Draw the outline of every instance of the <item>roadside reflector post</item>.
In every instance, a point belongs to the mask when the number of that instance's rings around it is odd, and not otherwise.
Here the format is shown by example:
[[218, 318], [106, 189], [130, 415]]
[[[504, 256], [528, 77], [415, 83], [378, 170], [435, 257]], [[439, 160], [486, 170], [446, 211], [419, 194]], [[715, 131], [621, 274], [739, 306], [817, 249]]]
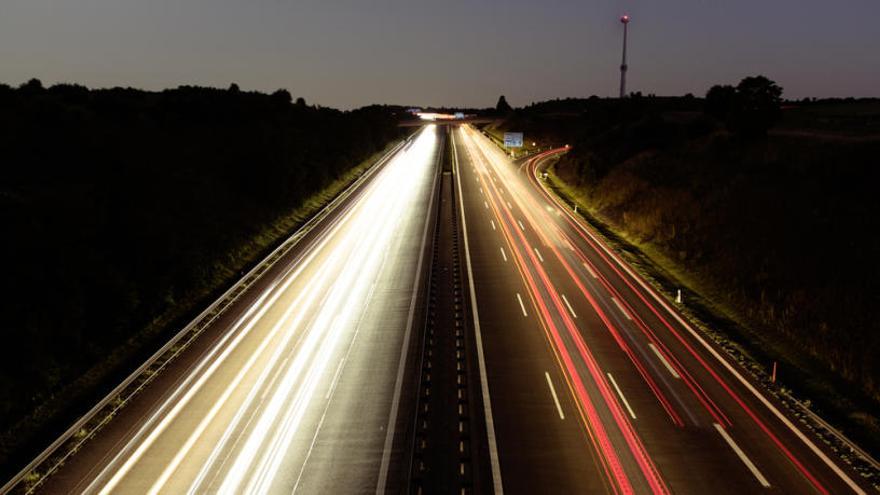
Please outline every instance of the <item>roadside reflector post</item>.
[[676, 303], [681, 304], [682, 302], [682, 298], [681, 289], [677, 289], [677, 292], [675, 300]]
[[775, 361], [773, 362], [772, 371], [771, 382], [775, 384], [776, 383], [777, 369], [777, 362]]

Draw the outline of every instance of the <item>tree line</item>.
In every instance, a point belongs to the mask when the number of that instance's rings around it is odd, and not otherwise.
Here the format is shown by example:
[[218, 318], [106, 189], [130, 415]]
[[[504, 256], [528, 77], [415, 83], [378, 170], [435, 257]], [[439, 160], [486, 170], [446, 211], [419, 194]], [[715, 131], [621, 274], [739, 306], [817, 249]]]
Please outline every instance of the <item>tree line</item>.
[[[26, 427], [44, 421], [62, 422], [101, 389], [100, 379], [69, 403], [45, 407], [114, 351], [151, 327], [152, 343], [159, 343], [224, 287], [250, 260], [239, 259], [237, 253], [264, 229], [400, 135], [394, 108], [374, 106], [346, 112], [309, 105], [282, 89], [272, 94], [241, 91], [236, 84], [224, 89], [185, 86], [156, 93], [127, 88], [93, 90], [74, 84], [61, 84], [46, 88], [36, 79], [16, 88], [0, 84], [0, 218], [4, 231], [0, 252], [4, 264], [0, 308], [4, 317], [0, 355], [0, 424], [5, 428], [0, 443], [0, 464], [26, 433]], [[118, 362], [104, 370], [104, 380], [130, 368]], [[157, 321], [168, 323], [168, 328], [154, 328]], [[145, 349], [132, 356], [149, 355]]]

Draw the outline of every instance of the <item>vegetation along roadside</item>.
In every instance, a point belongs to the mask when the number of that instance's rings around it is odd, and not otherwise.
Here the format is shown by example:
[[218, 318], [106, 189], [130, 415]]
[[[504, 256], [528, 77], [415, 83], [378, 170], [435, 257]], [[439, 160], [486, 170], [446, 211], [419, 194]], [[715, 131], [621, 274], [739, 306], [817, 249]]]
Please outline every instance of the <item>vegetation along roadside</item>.
[[581, 205], [582, 214], [628, 258], [670, 294], [683, 287], [686, 309], [768, 372], [776, 360], [780, 387], [792, 387], [807, 403], [876, 456], [880, 445], [880, 368], [880, 332], [873, 316], [880, 294], [876, 253], [880, 252], [880, 234], [876, 217], [862, 207], [873, 202], [872, 180], [880, 145], [880, 100], [867, 99], [782, 101], [780, 88], [764, 77], [747, 78], [739, 85], [712, 88], [705, 99], [690, 95], [675, 98], [634, 95], [624, 100], [592, 98], [548, 101], [520, 109], [485, 130], [490, 133], [521, 130], [538, 148], [571, 143], [573, 149], [550, 167], [550, 178], [560, 195]]
[[2, 282], [5, 345], [0, 350], [0, 460], [5, 476], [52, 439], [195, 314], [366, 169], [376, 156], [399, 136], [397, 108], [374, 106], [346, 112], [312, 106], [282, 90], [269, 95], [242, 91], [235, 85], [225, 90], [187, 86], [156, 93], [122, 88], [95, 90], [68, 84], [45, 88], [34, 79], [16, 89], [0, 84], [0, 145], [3, 172], [0, 176], [0, 217], [6, 233], [1, 249], [6, 263]]

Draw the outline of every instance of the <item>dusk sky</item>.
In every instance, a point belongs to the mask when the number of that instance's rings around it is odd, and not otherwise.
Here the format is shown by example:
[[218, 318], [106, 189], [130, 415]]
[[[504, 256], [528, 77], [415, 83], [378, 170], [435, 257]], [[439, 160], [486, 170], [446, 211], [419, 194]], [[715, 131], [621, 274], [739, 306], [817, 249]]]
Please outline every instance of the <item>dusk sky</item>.
[[268, 91], [284, 88], [310, 102], [347, 109], [376, 102], [425, 105], [492, 106], [501, 93], [515, 106], [556, 97], [612, 96], [616, 93], [622, 29], [617, 17], [624, 12], [631, 14], [628, 89], [661, 95], [702, 94], [714, 83], [735, 83], [745, 75], [765, 74], [785, 88], [785, 97], [824, 96], [880, 96], [880, 1], [774, 0], [641, 1], [581, 0], [438, 2], [395, 0], [0, 0], [0, 82], [17, 85], [34, 76], [46, 83], [75, 82], [92, 87], [129, 86], [156, 90], [187, 84], [227, 87], [233, 81], [245, 89]]

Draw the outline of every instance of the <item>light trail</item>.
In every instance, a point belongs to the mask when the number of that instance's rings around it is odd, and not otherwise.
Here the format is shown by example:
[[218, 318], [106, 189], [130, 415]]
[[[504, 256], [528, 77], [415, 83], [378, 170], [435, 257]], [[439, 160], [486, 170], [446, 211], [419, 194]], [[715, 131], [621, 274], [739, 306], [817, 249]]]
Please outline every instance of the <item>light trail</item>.
[[[598, 301], [585, 287], [580, 277], [557, 248], [561, 246], [573, 247], [573, 241], [557, 226], [555, 222], [534, 199], [533, 195], [518, 186], [516, 192], [517, 201], [526, 207], [522, 208], [528, 221], [536, 227], [536, 232], [545, 244], [550, 246], [557, 259], [600, 318], [614, 339], [633, 364], [674, 424], [680, 427], [684, 424], [679, 414], [633, 350], [623, 337], [621, 331], [610, 319], [600, 305]], [[724, 415], [705, 394], [701, 394], [702, 390], [688, 375], [688, 385], [717, 422], [730, 423]], [[497, 153], [496, 149], [487, 146], [481, 142], [480, 148], [487, 160], [495, 164], [495, 169], [500, 169], [502, 173], [509, 173], [506, 169], [495, 162], [502, 163], [507, 158]], [[580, 251], [575, 252], [594, 278], [599, 278], [612, 295], [616, 294], [612, 286], [590, 269], [586, 256]], [[640, 329], [648, 335], [649, 340], [661, 345], [651, 331], [639, 319]], [[518, 184], [515, 177], [510, 176], [505, 180], [511, 184]], [[644, 349], [636, 345], [645, 360]], [[691, 415], [690, 411], [682, 405], [686, 412]]]
[[[829, 493], [828, 488], [795, 453], [774, 428], [787, 429], [826, 467], [850, 489], [857, 493], [865, 493], [860, 486], [784, 415], [710, 345], [607, 246], [576, 219], [561, 200], [550, 193], [538, 175], [538, 161], [562, 150], [551, 150], [526, 162], [527, 176], [533, 187], [546, 199], [548, 204], [558, 206], [563, 221], [571, 226], [573, 231], [604, 261], [611, 270], [674, 338], [684, 349], [684, 355], [691, 357], [707, 374], [733, 402], [735, 408], [744, 413], [747, 422], [757, 427], [776, 448], [818, 493]], [[733, 423], [678, 358], [632, 308], [627, 299], [622, 297], [604, 275], [595, 273], [582, 252], [576, 248], [576, 253], [592, 276], [600, 281], [603, 287], [629, 311], [635, 323], [658, 349], [661, 360], [668, 359], [700, 402], [722, 427], [729, 426]], [[645, 294], [649, 296], [685, 329], [690, 336], [710, 355], [714, 357], [733, 378], [757, 399], [780, 424], [772, 426], [735, 391], [731, 384], [700, 355], [694, 348]], [[633, 281], [638, 284], [645, 293], [635, 287]], [[563, 232], [568, 241], [573, 239]], [[555, 210], [548, 205], [548, 211]]]
[[[288, 472], [302, 472], [336, 392], [345, 361], [352, 349], [370, 300], [377, 297], [377, 284], [400, 278], [385, 265], [389, 252], [395, 253], [407, 247], [399, 238], [402, 221], [421, 230], [438, 156], [436, 128], [432, 125], [422, 130], [411, 145], [386, 163], [347, 210], [307, 248], [306, 253], [257, 299], [240, 320], [209, 350], [165, 400], [98, 473], [85, 491], [99, 493], [138, 491], [150, 493], [180, 492], [263, 493], [294, 488]], [[359, 331], [376, 331], [381, 327], [376, 321]], [[399, 340], [388, 339], [390, 346], [400, 353]], [[387, 392], [389, 408], [392, 384], [392, 379]], [[405, 273], [415, 273], [415, 266], [409, 266]], [[378, 463], [371, 476], [378, 476]], [[385, 395], [373, 399], [384, 401]]]
[[[594, 250], [655, 316], [670, 333], [741, 409], [819, 493], [830, 493], [825, 486], [783, 442], [745, 401], [717, 371], [711, 367], [708, 363], [654, 305], [633, 284], [617, 267], [618, 264], [660, 304], [735, 377], [791, 431], [827, 466], [850, 488], [857, 493], [865, 492], [811, 441], [735, 370], [721, 356], [696, 334], [692, 328], [674, 312], [635, 274], [606, 246], [566, 213], [564, 218], [574, 229]], [[716, 419], [721, 416], [719, 423], [732, 424], [725, 414], [714, 403], [672, 354], [660, 340], [653, 341], [689, 380], [685, 382], [693, 381], [694, 392]], [[540, 184], [540, 180], [537, 176], [537, 160], [532, 159], [530, 180], [549, 202], [559, 205], [559, 200], [555, 198]], [[607, 281], [602, 281], [606, 288], [616, 293]], [[653, 333], [644, 323], [640, 324], [648, 332]]]
[[[587, 427], [594, 432], [597, 449], [607, 466], [617, 489], [624, 493], [633, 493], [633, 488], [604, 424], [556, 325], [538, 287], [538, 279], [550, 299], [550, 305], [555, 308], [555, 314], [561, 318], [569, 336], [574, 342], [581, 363], [585, 364], [590, 376], [602, 399], [602, 403], [611, 415], [630, 452], [640, 469], [646, 482], [653, 493], [669, 493], [658, 472], [613, 394], [594, 357], [582, 338], [563, 302], [542, 266], [543, 261], [538, 250], [528, 249], [529, 243], [522, 230], [516, 227], [516, 220], [511, 211], [511, 205], [499, 197], [494, 181], [482, 180], [483, 174], [478, 179], [490, 193], [491, 209], [499, 221], [519, 266], [523, 267], [522, 273], [550, 333], [574, 385], [576, 398], [582, 405], [588, 417]], [[466, 149], [473, 160], [479, 164], [478, 169], [485, 170], [489, 167], [483, 160], [491, 163], [491, 159], [485, 155], [479, 144], [475, 144], [466, 131], [462, 133], [467, 137]], [[508, 189], [515, 194], [508, 182]], [[520, 244], [527, 247], [521, 251]], [[537, 279], [532, 276], [533, 269]]]
[[[714, 421], [728, 425], [732, 424], [725, 414], [659, 338], [651, 328], [633, 311], [631, 306], [605, 277], [598, 275], [596, 269], [591, 267], [591, 262], [581, 250], [575, 248], [574, 253], [591, 276], [599, 281], [602, 286], [609, 294], [613, 303], [622, 311], [629, 320], [634, 320], [638, 328], [648, 340], [662, 351], [661, 355], [668, 358], [670, 362], [674, 363], [678, 373], [682, 375], [687, 386], [701, 404], [712, 417]], [[644, 365], [633, 356], [633, 363], [639, 370], [646, 382], [676, 425], [683, 426], [680, 417], [653, 379], [646, 371]], [[592, 297], [565, 260], [560, 256], [560, 261], [565, 267], [586, 298], [595, 306]], [[537, 157], [529, 162], [532, 170], [529, 177], [548, 200], [552, 200], [548, 193], [541, 188], [537, 174], [536, 164], [541, 157]], [[623, 349], [628, 354], [632, 352], [627, 344], [620, 338], [616, 329], [609, 327]], [[557, 227], [558, 235], [562, 236], [569, 245], [574, 245], [573, 239]], [[697, 422], [688, 409], [681, 405], [696, 424]], [[567, 213], [563, 218], [570, 224], [573, 224]], [[560, 150], [552, 150], [544, 154], [551, 154]], [[602, 310], [596, 307], [597, 311], [604, 314]]]

